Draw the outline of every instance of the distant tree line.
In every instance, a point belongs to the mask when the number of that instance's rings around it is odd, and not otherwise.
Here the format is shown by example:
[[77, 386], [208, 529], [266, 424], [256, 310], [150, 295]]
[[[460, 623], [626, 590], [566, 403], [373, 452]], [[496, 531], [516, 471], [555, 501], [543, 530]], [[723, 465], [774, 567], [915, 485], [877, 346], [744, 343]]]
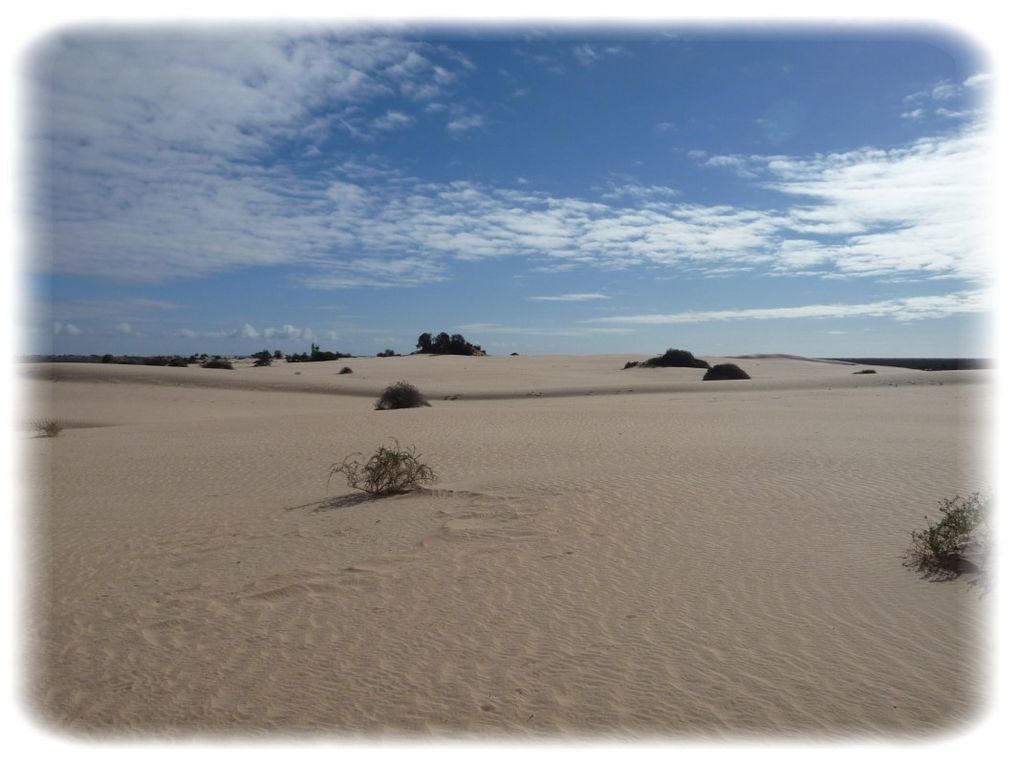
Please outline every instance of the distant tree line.
[[[311, 343], [311, 353], [304, 352], [297, 354], [288, 355], [284, 358], [290, 363], [305, 362], [331, 361], [343, 358], [353, 358], [352, 354], [326, 351], [322, 351], [317, 344]], [[260, 353], [268, 353], [266, 350]], [[279, 356], [274, 357], [279, 359]]]
[[419, 353], [461, 355], [484, 355], [485, 351], [480, 346], [472, 344], [459, 334], [450, 335], [445, 332], [441, 332], [434, 336], [427, 332], [421, 334], [418, 339], [417, 346]]

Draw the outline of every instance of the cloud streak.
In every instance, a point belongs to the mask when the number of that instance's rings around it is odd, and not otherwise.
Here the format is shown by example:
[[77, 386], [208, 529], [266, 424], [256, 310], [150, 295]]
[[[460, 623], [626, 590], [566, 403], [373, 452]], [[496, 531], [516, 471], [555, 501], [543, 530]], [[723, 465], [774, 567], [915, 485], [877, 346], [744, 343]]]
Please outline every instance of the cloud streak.
[[990, 295], [984, 291], [966, 291], [944, 295], [919, 296], [866, 303], [850, 304], [843, 303], [761, 308], [685, 312], [668, 314], [647, 314], [604, 317], [587, 320], [583, 323], [605, 323], [647, 325], [665, 325], [740, 320], [825, 319], [840, 319], [860, 317], [882, 317], [902, 321], [944, 318], [952, 315], [982, 313], [990, 310]]

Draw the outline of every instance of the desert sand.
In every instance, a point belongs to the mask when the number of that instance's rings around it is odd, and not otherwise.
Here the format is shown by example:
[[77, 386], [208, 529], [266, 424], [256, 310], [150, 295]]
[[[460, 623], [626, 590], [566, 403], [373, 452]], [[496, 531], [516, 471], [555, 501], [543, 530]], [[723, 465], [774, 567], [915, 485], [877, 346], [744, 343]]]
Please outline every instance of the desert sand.
[[[363, 358], [229, 370], [76, 364], [23, 364], [25, 419], [53, 418], [66, 426], [55, 439], [23, 432], [26, 548], [26, 704], [44, 726], [74, 736], [274, 735], [503, 737], [758, 738], [930, 738], [959, 730], [979, 719], [985, 704], [985, 583], [979, 575], [936, 583], [901, 565], [909, 537], [944, 497], [988, 490], [986, 448], [990, 371], [926, 372], [876, 366], [876, 375], [853, 375], [855, 365], [768, 356], [734, 359], [753, 380], [701, 382], [702, 369], [621, 369], [637, 356]], [[352, 452], [370, 453], [393, 438], [418, 448], [439, 479], [425, 491], [377, 500], [353, 491], [329, 467]], [[398, 379], [415, 383], [432, 402], [429, 408], [375, 412], [372, 401]]]

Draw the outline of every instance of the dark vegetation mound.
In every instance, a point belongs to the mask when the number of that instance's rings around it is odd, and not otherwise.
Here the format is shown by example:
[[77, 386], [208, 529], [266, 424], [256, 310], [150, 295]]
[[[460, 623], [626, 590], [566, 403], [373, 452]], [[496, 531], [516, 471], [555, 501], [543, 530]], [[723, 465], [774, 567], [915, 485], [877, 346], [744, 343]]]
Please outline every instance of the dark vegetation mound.
[[412, 408], [430, 405], [418, 389], [413, 385], [405, 381], [401, 381], [386, 388], [375, 404], [375, 409], [382, 410]]
[[670, 348], [661, 356], [651, 358], [643, 362], [628, 362], [623, 369], [631, 368], [635, 366], [656, 368], [661, 367], [677, 367], [709, 369], [710, 365], [706, 362], [696, 358], [688, 351]]
[[[311, 346], [311, 353], [305, 353], [288, 355], [284, 358], [290, 363], [331, 361], [343, 358], [351, 358], [353, 354], [335, 352], [321, 351], [318, 345], [314, 343]], [[262, 354], [268, 354], [268, 351], [263, 351]]]
[[735, 364], [729, 363], [724, 363], [709, 368], [702, 379], [705, 380], [726, 380], [751, 379], [747, 373]]
[[337, 373], [341, 375], [346, 374], [350, 374], [354, 371], [349, 367], [345, 366]]
[[851, 374], [877, 374], [876, 370], [870, 369], [863, 369], [865, 370], [856, 371]]
[[450, 335], [445, 332], [441, 332], [434, 336], [426, 332], [419, 336], [417, 344], [418, 352], [423, 354], [446, 355], [485, 355], [485, 351], [480, 346], [472, 344], [459, 334]]
[[213, 358], [201, 364], [201, 368], [214, 369], [234, 369], [233, 365], [229, 360], [223, 359], [219, 359]]

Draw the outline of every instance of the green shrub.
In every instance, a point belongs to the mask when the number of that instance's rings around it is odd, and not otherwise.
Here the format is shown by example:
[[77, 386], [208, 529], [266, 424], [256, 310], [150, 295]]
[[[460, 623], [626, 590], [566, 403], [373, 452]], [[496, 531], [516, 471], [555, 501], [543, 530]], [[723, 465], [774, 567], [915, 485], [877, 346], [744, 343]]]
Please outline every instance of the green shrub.
[[915, 568], [930, 576], [949, 578], [957, 577], [966, 567], [974, 565], [965, 557], [968, 550], [980, 545], [986, 526], [987, 500], [976, 493], [964, 498], [959, 496], [939, 501], [939, 510], [942, 516], [936, 523], [930, 520], [926, 529], [911, 531], [911, 544], [905, 555], [905, 565]]
[[34, 422], [33, 426], [40, 437], [56, 437], [62, 432], [63, 426], [55, 420], [40, 420]]
[[349, 367], [345, 366], [339, 370], [338, 374], [342, 375], [345, 374], [353, 374], [353, 370]]
[[413, 408], [430, 405], [426, 399], [415, 386], [405, 381], [401, 381], [386, 388], [375, 405], [376, 410], [383, 410], [407, 408]]
[[417, 488], [423, 483], [433, 483], [437, 478], [432, 468], [420, 461], [420, 456], [413, 446], [403, 450], [398, 441], [394, 439], [395, 448], [380, 447], [371, 458], [362, 463], [363, 454], [357, 453], [347, 456], [344, 461], [331, 466], [330, 477], [341, 472], [346, 478], [349, 487], [374, 495], [388, 495], [407, 492]]

